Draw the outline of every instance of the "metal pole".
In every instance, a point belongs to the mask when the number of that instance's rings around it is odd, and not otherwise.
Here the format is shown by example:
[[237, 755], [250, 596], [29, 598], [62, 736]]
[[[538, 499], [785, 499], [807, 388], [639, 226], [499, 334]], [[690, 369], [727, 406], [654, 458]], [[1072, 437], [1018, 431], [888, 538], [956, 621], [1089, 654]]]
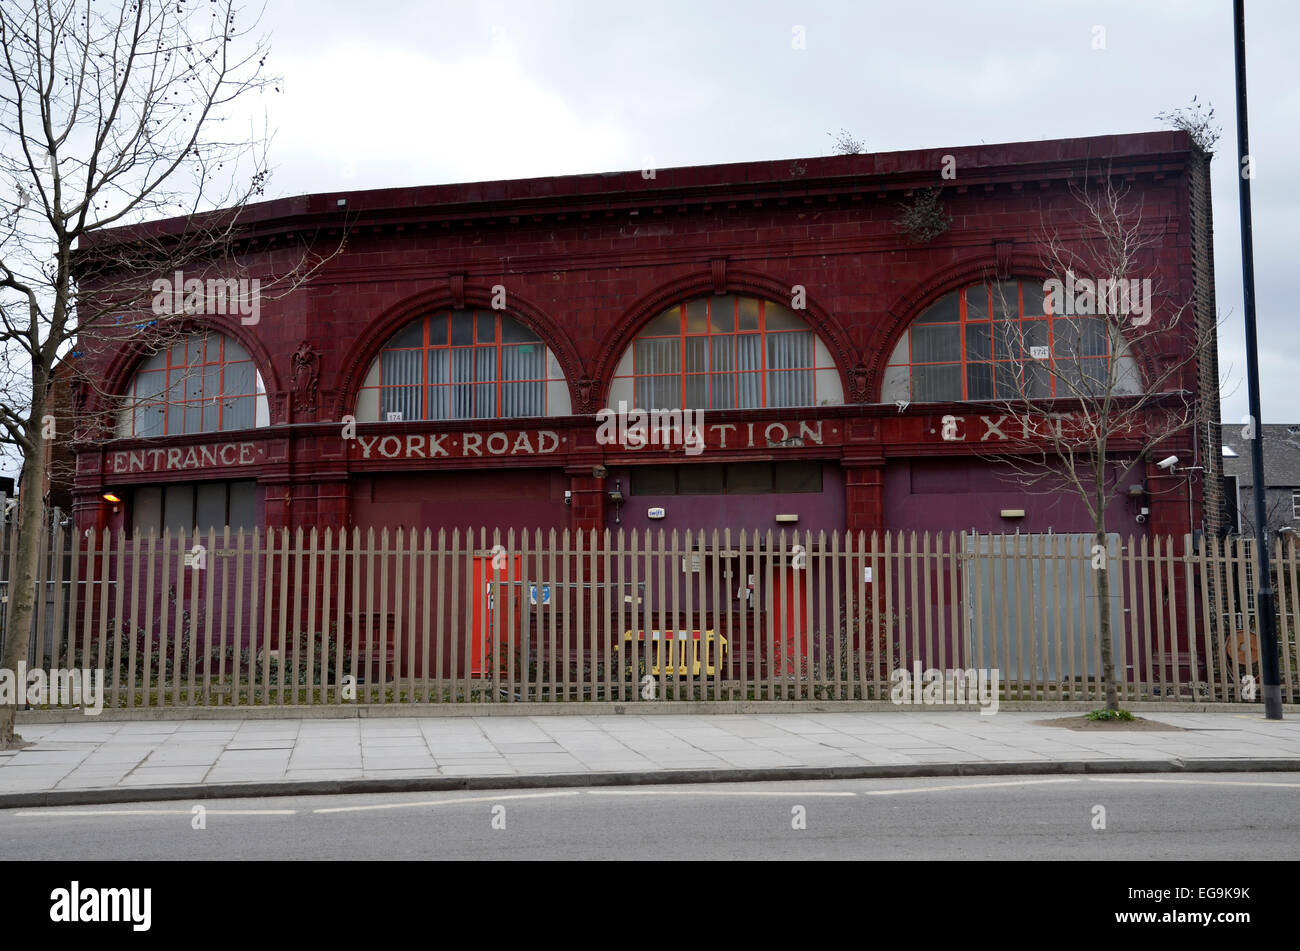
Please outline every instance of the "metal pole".
[[1244, 0], [1234, 0], [1234, 24], [1240, 220], [1248, 386], [1255, 521], [1256, 573], [1256, 614], [1260, 638], [1265, 716], [1271, 720], [1282, 720], [1282, 715], [1275, 600], [1266, 535], [1266, 517], [1262, 429], [1255, 305], [1248, 135], [1244, 21]]

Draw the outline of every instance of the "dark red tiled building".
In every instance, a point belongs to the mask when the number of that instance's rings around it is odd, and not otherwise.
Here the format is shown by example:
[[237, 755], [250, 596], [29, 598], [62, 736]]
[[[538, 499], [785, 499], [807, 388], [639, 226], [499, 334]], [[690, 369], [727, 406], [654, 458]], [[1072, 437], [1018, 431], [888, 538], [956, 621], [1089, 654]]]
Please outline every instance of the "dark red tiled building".
[[[1187, 360], [1186, 339], [1172, 334], [1141, 348], [1067, 336], [1043, 311], [1044, 266], [1036, 238], [1046, 229], [1078, 241], [1076, 185], [1104, 169], [1130, 189], [1153, 239], [1142, 273], [1157, 278], [1156, 310], [1191, 301], [1190, 320], [1214, 321], [1208, 163], [1183, 133], [1159, 133], [316, 195], [267, 202], [242, 210], [238, 277], [260, 277], [269, 288], [309, 247], [331, 257], [299, 287], [263, 293], [255, 316], [206, 303], [167, 348], [83, 341], [81, 366], [97, 380], [82, 406], [113, 421], [78, 443], [74, 498], [78, 526], [453, 526], [1025, 531], [1087, 531], [1087, 514], [1068, 494], [1027, 492], [990, 453], [1002, 435], [996, 401], [1008, 391], [1010, 367], [999, 362], [996, 317], [1010, 318], [1062, 362], [1115, 355], [1138, 388], [1164, 367]], [[1143, 499], [1118, 498], [1110, 512], [1112, 530], [1167, 534], [1200, 526], [1201, 486], [1219, 482], [1168, 474], [1147, 463]], [[601, 441], [599, 409], [703, 409], [695, 445]], [[950, 227], [929, 241], [913, 242], [897, 226], [900, 206], [938, 187]], [[1196, 393], [1207, 421], [1218, 421], [1213, 350], [1184, 364], [1166, 388]], [[1189, 465], [1218, 466], [1197, 426], [1166, 443]], [[134, 237], [120, 228], [80, 251], [88, 256]], [[1062, 396], [1051, 371], [1033, 382], [1039, 397]], [[180, 234], [185, 221], [150, 225], [154, 237]]]

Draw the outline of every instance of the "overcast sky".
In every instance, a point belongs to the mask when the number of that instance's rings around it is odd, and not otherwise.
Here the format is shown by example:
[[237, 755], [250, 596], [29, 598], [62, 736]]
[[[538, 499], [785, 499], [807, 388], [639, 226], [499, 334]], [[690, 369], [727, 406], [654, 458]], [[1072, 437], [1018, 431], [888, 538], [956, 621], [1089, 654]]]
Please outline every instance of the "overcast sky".
[[[267, 100], [274, 138], [270, 197], [354, 187], [359, 189], [823, 155], [831, 151], [830, 131], [846, 128], [876, 152], [1164, 129], [1154, 115], [1199, 100], [1213, 103], [1224, 131], [1214, 165], [1214, 216], [1224, 421], [1235, 422], [1246, 413], [1237, 190], [1231, 3], [1226, 0], [1148, 2], [1081, 0], [912, 0], [908, 2], [497, 2], [412, 2], [405, 0], [269, 0], [263, 23], [272, 33], [271, 67], [285, 78], [280, 94]], [[1289, 0], [1250, 0], [1247, 23], [1257, 291], [1264, 419], [1300, 422], [1300, 334], [1291, 304], [1300, 294], [1290, 221], [1295, 220], [1300, 98], [1291, 58], [1300, 40], [1300, 6]], [[794, 28], [802, 27], [806, 48], [794, 49]]]

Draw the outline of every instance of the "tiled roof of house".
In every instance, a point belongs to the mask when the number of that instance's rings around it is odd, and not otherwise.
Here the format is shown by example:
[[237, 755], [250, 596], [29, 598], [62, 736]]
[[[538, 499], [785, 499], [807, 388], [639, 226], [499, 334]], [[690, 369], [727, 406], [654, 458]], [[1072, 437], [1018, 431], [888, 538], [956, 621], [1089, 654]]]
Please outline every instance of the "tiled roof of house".
[[[1300, 487], [1300, 424], [1265, 424], [1262, 428], [1264, 452], [1265, 485], [1269, 487]], [[1220, 428], [1220, 445], [1236, 452], [1235, 456], [1224, 454], [1223, 463], [1224, 475], [1238, 475], [1242, 485], [1253, 485], [1251, 451], [1252, 441], [1242, 437], [1242, 423], [1223, 423]]]

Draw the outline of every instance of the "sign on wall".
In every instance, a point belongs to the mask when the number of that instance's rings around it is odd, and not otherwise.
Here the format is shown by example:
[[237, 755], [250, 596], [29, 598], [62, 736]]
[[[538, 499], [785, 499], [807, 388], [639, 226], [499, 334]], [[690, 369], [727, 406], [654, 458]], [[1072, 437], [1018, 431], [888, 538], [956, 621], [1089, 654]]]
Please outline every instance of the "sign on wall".
[[194, 470], [208, 468], [226, 468], [256, 465], [266, 461], [266, 449], [263, 443], [246, 441], [208, 444], [194, 446], [114, 451], [106, 455], [106, 473], [112, 475]]

